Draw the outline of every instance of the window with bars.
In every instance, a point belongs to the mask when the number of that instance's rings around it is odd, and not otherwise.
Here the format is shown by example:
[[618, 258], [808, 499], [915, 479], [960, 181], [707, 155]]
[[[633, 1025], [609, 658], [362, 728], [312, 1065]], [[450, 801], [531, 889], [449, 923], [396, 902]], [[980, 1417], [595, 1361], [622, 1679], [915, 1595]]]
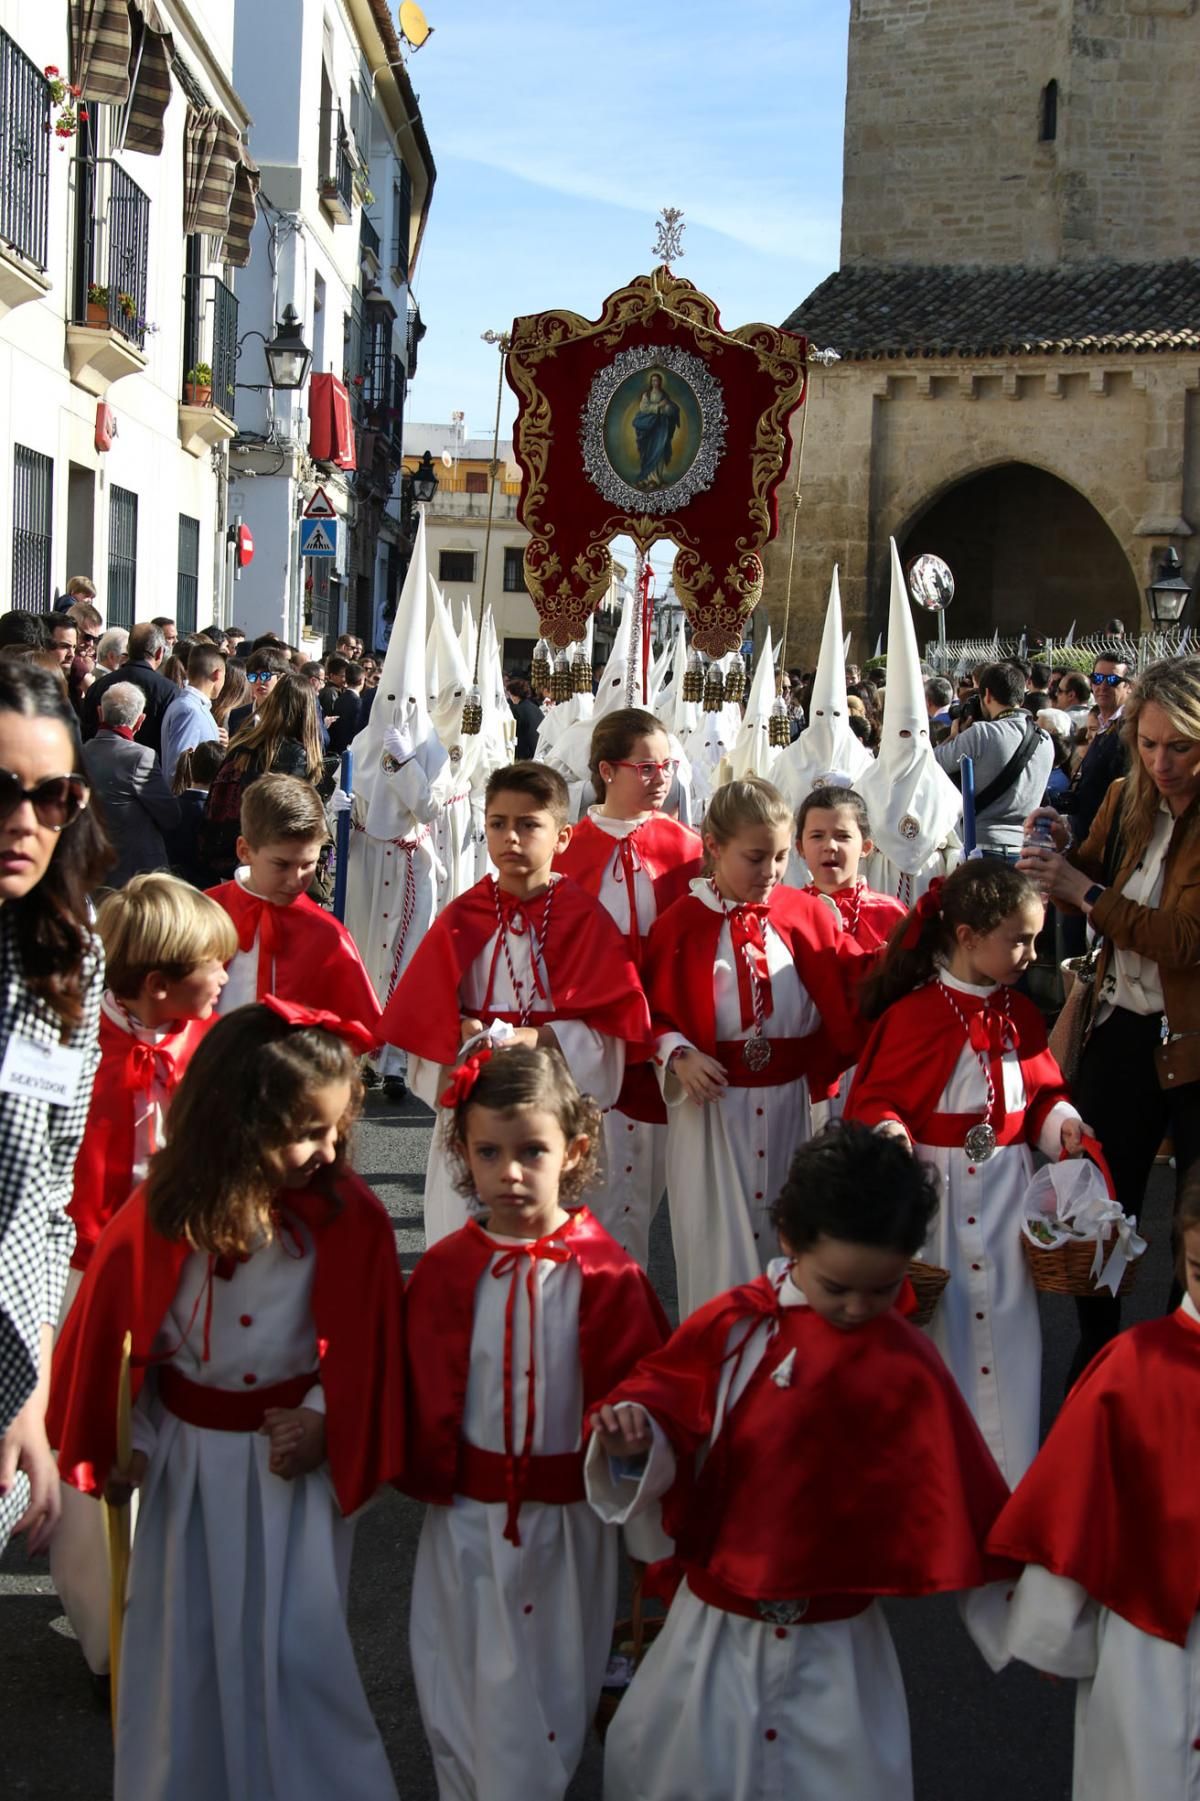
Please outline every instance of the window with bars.
[[20, 445], [14, 445], [12, 587], [10, 604], [13, 609], [42, 613], [48, 611], [51, 603], [51, 554], [53, 507], [53, 459]]
[[197, 625], [198, 589], [200, 545], [200, 520], [180, 513], [178, 539], [177, 593], [175, 615], [179, 637], [194, 633]]
[[412, 188], [411, 177], [407, 168], [401, 163], [398, 176], [393, 186], [393, 221], [391, 266], [393, 274], [398, 282], [406, 282], [408, 277], [412, 203]]
[[474, 552], [461, 550], [440, 550], [439, 555], [439, 582], [473, 582], [475, 578], [476, 557]]
[[504, 554], [503, 588], [505, 592], [513, 593], [526, 592], [524, 568], [524, 548], [519, 547], [505, 547]]
[[138, 518], [138, 495], [113, 484], [109, 491], [109, 516], [107, 622], [110, 627], [116, 626], [131, 629], [135, 619]]

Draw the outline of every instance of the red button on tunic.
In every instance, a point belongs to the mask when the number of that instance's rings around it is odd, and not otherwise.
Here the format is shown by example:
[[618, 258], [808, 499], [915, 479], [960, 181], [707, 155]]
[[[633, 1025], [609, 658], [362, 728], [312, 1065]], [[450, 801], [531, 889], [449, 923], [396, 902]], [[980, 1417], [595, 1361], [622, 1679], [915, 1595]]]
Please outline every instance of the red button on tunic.
[[257, 1376], [251, 1372], [243, 1375], [243, 1383], [248, 1386], [252, 1386], [256, 1384], [257, 1380]]
[[248, 1314], [244, 1314], [240, 1316], [240, 1325], [245, 1328], [250, 1326], [252, 1323], [252, 1317]]

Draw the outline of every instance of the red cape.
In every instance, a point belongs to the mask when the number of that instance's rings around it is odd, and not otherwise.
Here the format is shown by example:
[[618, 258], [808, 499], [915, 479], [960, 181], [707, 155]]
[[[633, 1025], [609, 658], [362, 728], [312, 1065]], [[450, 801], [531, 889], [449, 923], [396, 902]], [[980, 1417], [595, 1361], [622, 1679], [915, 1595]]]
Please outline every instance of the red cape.
[[[657, 914], [662, 914], [676, 900], [687, 894], [689, 881], [700, 874], [704, 848], [698, 833], [662, 815], [654, 815], [638, 825], [628, 837], [636, 846], [637, 855], [654, 889]], [[574, 828], [569, 847], [555, 858], [554, 869], [570, 877], [598, 901], [605, 873], [619, 858], [619, 839], [605, 832], [588, 816]], [[640, 921], [643, 942], [652, 922]]]
[[1200, 1326], [1181, 1310], [1168, 1317], [1134, 1327], [1106, 1344], [1071, 1391], [1041, 1450], [992, 1529], [988, 1548], [998, 1555], [1041, 1566], [1080, 1585], [1094, 1600], [1144, 1632], [1184, 1647], [1200, 1604], [1200, 1518], [1195, 1494], [1200, 1466]]
[[[133, 1187], [135, 1089], [126, 1084], [127, 1056], [139, 1042], [102, 1011], [99, 1030], [100, 1056], [90, 1103], [87, 1124], [74, 1168], [73, 1195], [68, 1211], [76, 1226], [76, 1245], [70, 1261], [74, 1269], [85, 1270], [104, 1226], [129, 1197]], [[155, 1049], [173, 1059], [176, 1084], [199, 1044], [216, 1019], [187, 1021], [181, 1030], [159, 1041]]]
[[352, 937], [341, 922], [303, 895], [286, 907], [275, 907], [247, 894], [236, 881], [229, 881], [207, 891], [229, 914], [238, 930], [241, 949], [248, 950], [254, 941], [261, 907], [269, 906], [276, 932], [273, 991], [284, 999], [335, 1012], [340, 1018], [357, 1021], [380, 1042], [381, 1008]]
[[[404, 1489], [415, 1498], [447, 1506], [453, 1499], [459, 1439], [468, 1378], [476, 1288], [498, 1247], [477, 1227], [470, 1224], [433, 1245], [419, 1260], [406, 1292], [405, 1332], [410, 1374], [408, 1405], [409, 1436]], [[584, 1207], [571, 1215], [571, 1225], [558, 1234], [583, 1275], [579, 1307], [579, 1343], [585, 1413], [648, 1352], [658, 1349], [669, 1336], [670, 1326], [646, 1276]]]
[[[855, 1331], [842, 1331], [805, 1306], [781, 1307], [770, 1278], [762, 1277], [708, 1302], [606, 1399], [610, 1404], [634, 1400], [647, 1408], [667, 1434], [680, 1460], [680, 1474], [665, 1503], [664, 1520], [683, 1568], [693, 1564], [747, 1600], [846, 1594], [919, 1595], [970, 1588], [1005, 1572], [984, 1556], [986, 1537], [1007, 1496], [1007, 1487], [938, 1352], [893, 1310]], [[695, 1457], [712, 1435], [718, 1391], [733, 1331], [739, 1340], [765, 1318], [776, 1321], [776, 1333], [696, 1474]], [[792, 1349], [796, 1354], [790, 1384], [780, 1387], [770, 1379]]]
[[[544, 952], [554, 1009], [531, 1015], [539, 1025], [558, 1019], [577, 1021], [628, 1045], [627, 1057], [635, 1059], [648, 1055], [651, 1033], [643, 989], [623, 938], [607, 911], [573, 881], [564, 878], [558, 883]], [[498, 928], [493, 879], [487, 876], [444, 909], [420, 943], [384, 1011], [379, 1030], [383, 1040], [430, 1061], [449, 1066], [455, 1062], [460, 1048], [461, 984], [468, 971]], [[482, 1016], [486, 1025], [500, 1015], [490, 1009]]]
[[[403, 1468], [404, 1406], [401, 1281], [390, 1218], [374, 1194], [355, 1174], [344, 1170], [336, 1179], [332, 1199], [316, 1189], [281, 1196], [282, 1207], [298, 1215], [314, 1234], [317, 1261], [311, 1300], [320, 1353], [319, 1379], [325, 1392], [327, 1456], [339, 1506], [347, 1516], [365, 1503], [381, 1484], [398, 1479]], [[133, 1335], [131, 1385], [136, 1400], [157, 1334], [176, 1290], [190, 1247], [164, 1238], [148, 1223], [144, 1190], [139, 1188], [105, 1229], [55, 1348], [47, 1426], [64, 1478], [86, 1493], [101, 1493], [115, 1460], [116, 1408], [121, 1347], [126, 1330]]]
[[[851, 936], [839, 929], [829, 909], [812, 895], [777, 884], [768, 901], [769, 924], [789, 948], [802, 981], [820, 1014], [821, 1071], [810, 1083], [815, 1099], [853, 1063], [863, 1038], [854, 998], [858, 980], [867, 963]], [[691, 893], [668, 909], [657, 921], [648, 940], [643, 976], [656, 1036], [679, 1031], [701, 1052], [716, 1055], [715, 1006], [712, 974], [723, 921], [722, 914]]]
[[860, 948], [866, 951], [876, 951], [885, 945], [896, 925], [907, 916], [907, 910], [898, 900], [888, 895], [864, 887], [856, 908], [856, 892], [847, 886], [830, 897], [834, 900], [848, 930], [857, 913], [857, 922], [853, 935]]
[[[922, 1142], [922, 1128], [938, 1107], [965, 1044], [962, 1028], [933, 981], [891, 1005], [876, 1023], [858, 1064], [843, 1114], [873, 1127], [888, 1119], [901, 1121], [914, 1142]], [[1019, 1034], [1019, 1058], [1026, 1092], [1025, 1139], [1034, 1145], [1052, 1107], [1071, 1100], [1058, 1064], [1048, 1047], [1044, 1022], [1036, 1007], [1020, 993], [1009, 990], [1009, 1014]], [[980, 1002], [956, 991], [954, 998], [968, 1016], [979, 1009]]]

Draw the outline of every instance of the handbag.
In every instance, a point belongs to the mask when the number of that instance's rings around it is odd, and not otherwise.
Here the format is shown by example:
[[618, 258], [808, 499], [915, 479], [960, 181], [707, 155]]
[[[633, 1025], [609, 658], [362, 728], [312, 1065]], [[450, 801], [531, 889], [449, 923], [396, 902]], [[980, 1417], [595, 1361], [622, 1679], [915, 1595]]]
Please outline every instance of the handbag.
[[[1073, 1087], [1077, 1078], [1081, 1059], [1095, 1022], [1097, 995], [1096, 988], [1098, 969], [1104, 946], [1103, 937], [1098, 936], [1085, 958], [1071, 961], [1071, 973], [1074, 978], [1069, 994], [1048, 1037], [1048, 1047], [1058, 1063], [1068, 1087]], [[1121, 861], [1120, 808], [1118, 804], [1107, 836], [1103, 859], [1103, 871], [1106, 884], [1111, 886]]]

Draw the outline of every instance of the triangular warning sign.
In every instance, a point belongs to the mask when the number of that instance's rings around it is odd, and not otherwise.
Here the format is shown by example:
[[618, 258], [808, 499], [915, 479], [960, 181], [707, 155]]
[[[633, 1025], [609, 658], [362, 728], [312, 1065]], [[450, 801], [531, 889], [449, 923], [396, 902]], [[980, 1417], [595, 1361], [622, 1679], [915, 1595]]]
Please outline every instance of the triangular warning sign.
[[334, 538], [326, 529], [323, 523], [318, 519], [312, 523], [312, 528], [305, 535], [304, 549], [309, 554], [335, 554], [336, 547]]
[[336, 511], [326, 492], [322, 486], [318, 486], [305, 507], [303, 517], [308, 518], [336, 518]]

